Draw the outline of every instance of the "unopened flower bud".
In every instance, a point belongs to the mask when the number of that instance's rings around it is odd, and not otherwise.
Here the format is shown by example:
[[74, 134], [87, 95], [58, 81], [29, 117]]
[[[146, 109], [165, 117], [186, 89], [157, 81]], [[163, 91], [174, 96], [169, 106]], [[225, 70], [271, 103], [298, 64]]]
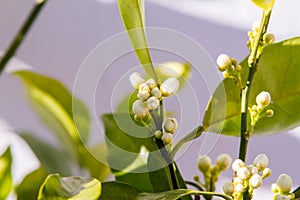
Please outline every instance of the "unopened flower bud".
[[211, 162], [212, 162], [209, 156], [200, 156], [197, 161], [198, 168], [201, 172], [205, 173], [210, 170], [211, 166]]
[[281, 194], [277, 194], [274, 198], [274, 200], [289, 200], [291, 199], [287, 196]]
[[255, 174], [258, 174], [258, 170], [255, 166], [251, 165], [247, 165], [249, 166], [246, 166], [250, 172], [251, 176]]
[[222, 69], [224, 68], [225, 70], [228, 66], [229, 68], [232, 64], [231, 58], [227, 55], [225, 54], [220, 54], [217, 59], [217, 61], [216, 61], [218, 66]]
[[233, 171], [235, 171], [235, 172], [242, 167], [246, 166], [245, 165], [245, 164], [242, 160], [238, 159], [237, 159], [233, 162], [232, 167]]
[[287, 196], [292, 200], [296, 199], [295, 198], [295, 194], [293, 193], [289, 193]]
[[138, 89], [140, 84], [144, 83], [145, 81], [141, 76], [141, 74], [137, 72], [132, 73], [129, 77], [129, 79], [132, 85], [135, 89]]
[[157, 132], [156, 130], [154, 134], [157, 139], [161, 139], [163, 134], [162, 131], [158, 130]]
[[228, 154], [224, 153], [222, 154], [221, 154], [217, 157], [216, 164], [217, 165], [218, 165], [220, 170], [222, 171], [227, 169], [230, 165], [232, 161], [232, 159]]
[[269, 168], [265, 168], [262, 173], [262, 177], [265, 178], [269, 177], [272, 173], [271, 169]]
[[133, 104], [133, 105], [132, 109], [136, 116], [139, 117], [144, 117], [148, 115], [149, 113], [148, 114], [148, 109], [145, 103], [140, 100], [136, 100]]
[[267, 167], [268, 163], [268, 157], [264, 154], [261, 154], [257, 155], [253, 162], [253, 165], [260, 171], [264, 170]]
[[155, 97], [154, 96], [150, 97], [147, 101], [147, 106], [149, 110], [153, 110], [157, 109], [160, 103], [158, 99]]
[[278, 187], [276, 183], [274, 183], [271, 185], [271, 189], [273, 193], [278, 193]]
[[235, 192], [241, 193], [245, 191], [245, 189], [244, 185], [240, 184], [236, 184], [238, 185], [235, 185]]
[[222, 188], [225, 194], [231, 196], [234, 192], [234, 184], [231, 182], [226, 182], [223, 186]]
[[266, 109], [266, 116], [268, 117], [272, 117], [274, 115], [274, 111], [272, 109], [268, 109], [267, 111]]
[[266, 44], [272, 44], [275, 40], [275, 35], [272, 33], [266, 33], [265, 35], [264, 33], [263, 39]]
[[148, 79], [146, 82], [150, 89], [152, 89], [156, 87], [157, 85], [156, 81], [153, 79]]
[[260, 21], [257, 21], [253, 23], [252, 28], [253, 33], [254, 32], [258, 32], [260, 28]]
[[264, 91], [262, 91], [262, 92], [258, 94], [256, 98], [256, 102], [258, 105], [259, 106], [263, 107], [263, 108], [267, 106], [271, 103], [271, 97], [269, 93]]
[[228, 71], [224, 71], [223, 74], [224, 79], [225, 78], [229, 78], [230, 76], [229, 72]]
[[237, 72], [241, 72], [242, 70], [242, 66], [241, 65], [237, 65], [236, 68]]
[[166, 132], [173, 133], [177, 130], [178, 126], [177, 120], [174, 118], [167, 118], [165, 121], [164, 125], [164, 129]]
[[171, 133], [165, 132], [164, 132], [161, 139], [165, 145], [166, 145], [171, 143], [173, 139], [173, 135]]
[[250, 178], [249, 183], [251, 187], [256, 188], [260, 187], [262, 184], [262, 177], [257, 174], [255, 174]]
[[237, 177], [234, 177], [233, 182], [235, 185], [239, 184], [243, 184], [244, 182], [241, 178]]
[[247, 167], [241, 167], [243, 168], [239, 168], [237, 171], [237, 176], [242, 179], [245, 180], [247, 180], [250, 176], [251, 175], [250, 172]]
[[165, 82], [161, 85], [160, 90], [163, 96], [167, 97], [171, 95], [176, 93], [179, 87], [179, 83], [178, 79], [177, 79], [173, 77], [171, 77], [164, 81]]
[[151, 90], [151, 95], [157, 98], [157, 99], [161, 98], [162, 94], [160, 90], [156, 87]]
[[137, 95], [138, 98], [143, 101], [147, 100], [149, 98], [150, 94], [148, 91], [144, 90], [140, 91], [139, 91]]
[[278, 186], [279, 193], [283, 194], [285, 193], [289, 193], [291, 191], [292, 187], [292, 181], [291, 177], [286, 174], [281, 174], [278, 178], [276, 182], [277, 188]]

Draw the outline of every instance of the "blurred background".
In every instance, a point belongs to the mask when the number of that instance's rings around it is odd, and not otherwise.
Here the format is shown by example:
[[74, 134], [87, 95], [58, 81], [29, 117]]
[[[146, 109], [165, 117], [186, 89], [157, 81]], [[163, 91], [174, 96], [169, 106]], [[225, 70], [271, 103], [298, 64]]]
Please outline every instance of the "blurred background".
[[[59, 80], [72, 90], [78, 69], [86, 57], [95, 46], [114, 35], [124, 31], [116, 2], [107, 0], [100, 1], [92, 0], [49, 0], [25, 39], [18, 52], [16, 57], [38, 72], [55, 78]], [[192, 38], [198, 43], [204, 47], [213, 60], [221, 53], [226, 53], [240, 60], [247, 56], [248, 50], [246, 46], [247, 34], [253, 22], [260, 20], [261, 11], [248, 0], [150, 0], [146, 0], [146, 26], [166, 28], [178, 31]], [[0, 78], [0, 119], [9, 125], [0, 124], [0, 153], [10, 143], [15, 143], [17, 139], [7, 139], [9, 134], [5, 134], [3, 130], [26, 131], [36, 135], [46, 141], [56, 144], [57, 142], [53, 135], [42, 125], [26, 100], [25, 92], [18, 80], [8, 73], [3, 73]], [[265, 181], [266, 188], [262, 188], [257, 191], [261, 194], [256, 199], [271, 198], [271, 191], [267, 186], [276, 181], [279, 174], [287, 173], [293, 177], [295, 187], [300, 184], [300, 173], [297, 172], [300, 161], [296, 155], [300, 149], [299, 145], [300, 141], [299, 133], [300, 129], [296, 129], [286, 133], [252, 138], [250, 143], [248, 161], [251, 162], [258, 153], [266, 153], [270, 159], [270, 167], [273, 171], [273, 176]], [[34, 3], [32, 0], [0, 0], [0, 51], [4, 52], [27, 16]], [[275, 33], [277, 41], [300, 35], [300, 19], [298, 15], [299, 1], [295, 0], [278, 1], [275, 5], [269, 30]], [[191, 180], [194, 175], [201, 174], [197, 171], [196, 162], [199, 152], [200, 138], [187, 149], [177, 161], [185, 178]], [[213, 160], [222, 152], [229, 153], [233, 157], [237, 157], [239, 139], [231, 137], [221, 136], [216, 144], [209, 153]], [[113, 84], [113, 80], [105, 77], [106, 82], [100, 88], [104, 88], [95, 94], [96, 104], [87, 106], [99, 116], [105, 112], [109, 112], [111, 97], [103, 95], [110, 89], [104, 86]], [[176, 57], [166, 56], [162, 53], [154, 52], [154, 62], [159, 63]], [[124, 61], [129, 67], [138, 65], [137, 59], [133, 54]], [[100, 139], [102, 134], [97, 132], [98, 123], [93, 121], [93, 137]], [[15, 172], [19, 173], [27, 167], [18, 167], [19, 163], [15, 167]], [[228, 180], [232, 174], [230, 170], [221, 177]], [[205, 109], [206, 101], [199, 102], [200, 110]], [[22, 157], [28, 158], [25, 163], [30, 165], [33, 155]], [[192, 77], [191, 83], [197, 84], [197, 80]], [[34, 168], [37, 164], [33, 164], [28, 170]], [[22, 150], [15, 150], [15, 153], [22, 152]], [[12, 61], [9, 65], [15, 65]]]

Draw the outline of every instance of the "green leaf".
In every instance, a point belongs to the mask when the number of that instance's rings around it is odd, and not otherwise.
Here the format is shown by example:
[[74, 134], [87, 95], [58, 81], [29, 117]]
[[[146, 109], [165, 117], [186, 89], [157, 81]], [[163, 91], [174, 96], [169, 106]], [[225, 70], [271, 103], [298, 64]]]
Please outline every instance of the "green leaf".
[[120, 182], [114, 181], [112, 182], [104, 182], [102, 185], [102, 191], [99, 200], [135, 200], [140, 192], [141, 191], [128, 184]]
[[12, 162], [12, 157], [11, 153], [10, 148], [7, 148], [3, 154], [1, 155], [0, 160], [0, 199], [6, 199], [6, 198], [9, 194], [11, 192], [12, 186], [12, 176], [11, 172]]
[[67, 155], [64, 154], [62, 150], [58, 150], [58, 149], [45, 142], [31, 134], [23, 133], [19, 135], [27, 142], [27, 143], [33, 151], [41, 163], [44, 168], [50, 173], [59, 173], [65, 175], [63, 176], [67, 176], [71, 175], [70, 161], [67, 156]]
[[259, 7], [265, 10], [269, 9], [273, 9], [272, 8], [274, 4], [275, 0], [252, 0], [253, 3]]
[[97, 180], [92, 178], [76, 177], [62, 177], [57, 174], [53, 174], [48, 176], [42, 185], [39, 191], [38, 199], [41, 200], [50, 200], [48, 199], [55, 200], [76, 200], [87, 199], [94, 200], [98, 199], [101, 193], [101, 183]]
[[[22, 80], [28, 92], [31, 102], [43, 121], [50, 129], [54, 131], [59, 139], [73, 156], [76, 157], [77, 151], [77, 145], [81, 143], [81, 141], [87, 141], [89, 135], [90, 123], [89, 113], [83, 103], [78, 99], [74, 98], [64, 85], [52, 78], [28, 71], [18, 71], [13, 73]], [[72, 112], [74, 107], [76, 112]]]
[[144, 69], [149, 76], [157, 80], [157, 77], [155, 71], [153, 67], [152, 62], [149, 51], [145, 33], [144, 26], [144, 21], [145, 23], [144, 16], [144, 1], [142, 0], [118, 0], [118, 4], [121, 16], [126, 30], [137, 55], [138, 58], [141, 64], [143, 65]]
[[22, 200], [37, 199], [40, 186], [41, 186], [45, 179], [48, 175], [48, 172], [42, 167], [41, 167], [27, 175], [23, 180], [20, 185], [18, 185], [16, 189], [17, 197], [18, 200]]
[[232, 200], [232, 198], [226, 195], [212, 192], [207, 192], [197, 191], [186, 189], [180, 189], [157, 193], [145, 193], [141, 192], [137, 189], [130, 185], [121, 182], [117, 182], [115, 181], [113, 182], [106, 182], [102, 184], [102, 192], [100, 197], [99, 200], [154, 200], [174, 200], [185, 197], [185, 196], [194, 195], [202, 195], [204, 194], [212, 196], [218, 196], [223, 198], [224, 199], [228, 200]]
[[[270, 93], [272, 98], [272, 104], [267, 107], [274, 110], [274, 116], [270, 118], [261, 118], [256, 125], [253, 134], [272, 134], [289, 130], [300, 125], [300, 109], [299, 105], [300, 97], [300, 80], [298, 76], [300, 73], [300, 57], [298, 56], [300, 49], [300, 38], [294, 38], [282, 42], [273, 44], [265, 47], [260, 59], [259, 65], [251, 86], [250, 95], [249, 106], [256, 104], [255, 99], [258, 94], [262, 91], [266, 91]], [[206, 130], [209, 127], [208, 131], [225, 134], [226, 135], [239, 136], [240, 130], [240, 92], [235, 85], [233, 79], [225, 79], [218, 87], [215, 91], [210, 101], [203, 121], [203, 125]], [[244, 69], [242, 77], [245, 82], [248, 72], [247, 58], [241, 64]]]

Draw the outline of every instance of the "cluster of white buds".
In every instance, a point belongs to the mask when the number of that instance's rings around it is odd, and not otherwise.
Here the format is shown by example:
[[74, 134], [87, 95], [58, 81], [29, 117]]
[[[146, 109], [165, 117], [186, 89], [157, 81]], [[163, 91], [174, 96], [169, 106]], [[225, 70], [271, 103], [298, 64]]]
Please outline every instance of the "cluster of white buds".
[[162, 97], [167, 97], [177, 92], [179, 85], [179, 81], [175, 78], [169, 78], [160, 86], [158, 85], [154, 79], [149, 79], [146, 81], [142, 78], [141, 74], [137, 72], [135, 72], [130, 75], [129, 79], [132, 85], [135, 89], [138, 89], [138, 93], [137, 96], [139, 99], [134, 102], [133, 105], [132, 109], [135, 115], [135, 119], [147, 117], [149, 115], [149, 111], [151, 110], [155, 110], [159, 107]]
[[[260, 26], [261, 24], [258, 20], [258, 22], [253, 23], [252, 28], [252, 30], [248, 32], [248, 35], [249, 39], [247, 43], [247, 45], [251, 52], [252, 48], [253, 49], [255, 41], [255, 39], [257, 36], [260, 30]], [[275, 35], [273, 33], [269, 32], [263, 35], [263, 38], [262, 43], [260, 47], [263, 47], [269, 44], [272, 44], [275, 40]], [[261, 51], [260, 49], [259, 51]]]
[[234, 78], [239, 87], [242, 87], [241, 78], [241, 73], [242, 69], [241, 64], [240, 66], [235, 58], [232, 58], [227, 55], [227, 54], [220, 54], [217, 59], [216, 61], [218, 66], [219, 72], [220, 70], [223, 74], [224, 78]]
[[250, 112], [251, 122], [251, 126], [253, 127], [260, 118], [267, 117], [271, 117], [274, 115], [274, 111], [272, 109], [268, 109], [265, 111], [264, 111], [266, 107], [270, 105], [271, 101], [271, 97], [269, 93], [265, 91], [263, 91], [257, 95], [256, 100], [257, 105], [254, 105], [248, 108], [249, 112]]
[[262, 180], [265, 178], [269, 177], [271, 174], [271, 169], [267, 168], [268, 162], [268, 157], [264, 154], [260, 154], [258, 155], [257, 155], [252, 164], [253, 165], [246, 165], [242, 160], [238, 159], [235, 160], [232, 165], [232, 168], [236, 175], [232, 183], [227, 183], [223, 186], [223, 190], [225, 194], [229, 195], [234, 197], [234, 200], [240, 200], [242, 197], [242, 193], [248, 190], [249, 193], [252, 194], [254, 189], [259, 188], [262, 184]]
[[292, 186], [292, 181], [291, 177], [286, 174], [281, 174], [278, 178], [276, 182], [277, 183], [272, 184], [272, 191], [274, 194], [273, 199], [276, 200], [294, 200], [295, 198], [295, 197], [294, 193], [291, 192]]
[[214, 191], [215, 189], [215, 184], [217, 181], [221, 172], [224, 171], [229, 168], [230, 164], [231, 166], [232, 159], [228, 154], [224, 153], [218, 156], [216, 160], [216, 163], [213, 167], [211, 159], [209, 156], [199, 156], [197, 163], [198, 167], [198, 168], [203, 174], [203, 176], [205, 181], [204, 185], [202, 182], [201, 184], [205, 186], [207, 191]]
[[155, 134], [154, 134], [157, 139], [161, 139], [165, 145], [169, 144], [171, 143], [173, 139], [173, 135], [174, 133], [178, 128], [178, 123], [176, 119], [174, 118], [167, 118], [164, 123], [163, 130], [164, 130], [163, 132], [161, 131], [160, 130], [155, 132]]

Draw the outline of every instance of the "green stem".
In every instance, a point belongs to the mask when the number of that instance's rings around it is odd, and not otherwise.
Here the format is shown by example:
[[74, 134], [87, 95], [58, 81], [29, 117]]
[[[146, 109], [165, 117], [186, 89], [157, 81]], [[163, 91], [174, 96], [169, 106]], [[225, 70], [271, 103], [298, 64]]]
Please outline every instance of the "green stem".
[[240, 135], [241, 137], [240, 142], [239, 155], [239, 159], [245, 161], [248, 147], [248, 143], [250, 138], [250, 134], [248, 127], [248, 113], [249, 95], [252, 83], [252, 81], [257, 70], [258, 62], [259, 61], [258, 54], [258, 50], [261, 44], [262, 39], [264, 34], [266, 33], [269, 22], [269, 21], [271, 14], [271, 10], [267, 10], [269, 11], [264, 11], [261, 23], [260, 29], [255, 39], [254, 47], [252, 48], [251, 53], [248, 59], [249, 68], [249, 72], [246, 84], [242, 91], [241, 92], [241, 131]]
[[28, 31], [37, 17], [43, 7], [47, 1], [48, 0], [39, 0], [41, 1], [36, 0], [35, 2], [36, 2], [34, 7], [19, 31], [15, 37], [12, 41], [7, 50], [2, 58], [0, 62], [0, 74], [1, 74], [5, 67], [7, 63], [15, 54], [18, 48], [22, 42], [28, 32]]

